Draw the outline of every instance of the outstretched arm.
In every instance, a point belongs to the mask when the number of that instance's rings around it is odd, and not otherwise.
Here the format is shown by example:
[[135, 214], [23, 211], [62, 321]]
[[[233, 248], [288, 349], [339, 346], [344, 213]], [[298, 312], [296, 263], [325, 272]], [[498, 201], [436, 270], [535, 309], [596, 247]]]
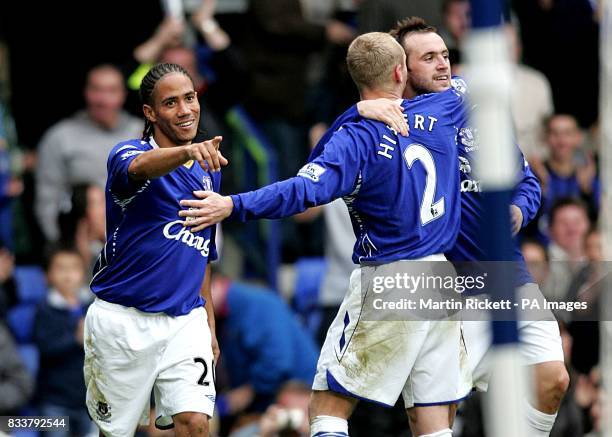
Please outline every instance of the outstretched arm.
[[229, 196], [223, 196], [210, 192], [194, 192], [199, 199], [181, 200], [181, 206], [191, 209], [179, 211], [179, 216], [186, 218], [184, 224], [191, 227], [194, 232], [216, 223], [230, 216], [242, 221], [264, 218], [283, 218], [302, 212], [308, 208], [324, 204], [353, 191], [361, 167], [363, 151], [367, 148], [360, 146], [365, 142], [369, 143], [375, 140], [367, 128], [359, 125], [350, 125], [335, 133], [329, 143], [325, 145], [321, 155], [300, 169], [297, 176], [250, 192]]
[[178, 147], [162, 148], [157, 148], [141, 154], [134, 159], [129, 165], [128, 172], [130, 178], [137, 181], [160, 177], [171, 172], [188, 161], [193, 160], [197, 161], [202, 168], [206, 170], [219, 171], [222, 165], [227, 165], [227, 161], [218, 150], [222, 137], [218, 136], [210, 140]]

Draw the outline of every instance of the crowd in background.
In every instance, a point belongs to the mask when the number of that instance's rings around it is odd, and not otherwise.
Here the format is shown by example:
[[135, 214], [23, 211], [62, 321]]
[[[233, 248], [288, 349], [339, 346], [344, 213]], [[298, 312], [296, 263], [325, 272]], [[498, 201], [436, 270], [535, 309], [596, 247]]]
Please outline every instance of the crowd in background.
[[[0, 354], [0, 416], [22, 412], [73, 416], [73, 435], [87, 435], [90, 426], [84, 406], [83, 367], [83, 318], [92, 297], [87, 287], [93, 265], [105, 241], [105, 200], [106, 158], [117, 142], [142, 136], [143, 123], [137, 90], [150, 65], [160, 61], [182, 64], [194, 79], [202, 107], [200, 140], [223, 134], [222, 148], [231, 165], [224, 171], [222, 192], [231, 193], [295, 175], [333, 119], [359, 98], [345, 66], [345, 53], [352, 39], [363, 32], [388, 30], [401, 18], [416, 14], [437, 27], [450, 50], [453, 74], [462, 74], [464, 43], [470, 27], [469, 0], [186, 0], [184, 20], [165, 14], [160, 5], [150, 5], [159, 21], [149, 27], [136, 24], [145, 34], [125, 56], [91, 62], [83, 79], [83, 107], [71, 107], [71, 116], [47, 120], [42, 116], [28, 120], [24, 105], [37, 114], [51, 104], [38, 82], [31, 96], [15, 95], [11, 80], [19, 66], [20, 49], [14, 35], [0, 33], [0, 92]], [[522, 251], [534, 277], [549, 300], [589, 301], [589, 312], [559, 313], [565, 356], [573, 379], [551, 436], [598, 436], [601, 405], [597, 311], [602, 278], [606, 273], [597, 223], [600, 207], [598, 89], [598, 3], [588, 0], [526, 0], [513, 2], [506, 28], [513, 67], [511, 104], [517, 142], [541, 183], [542, 201], [538, 217], [519, 234]], [[270, 228], [224, 225], [220, 261], [215, 267], [213, 289], [222, 359], [217, 369], [219, 430], [235, 437], [283, 435], [306, 435], [309, 388], [323, 336], [343, 297], [352, 265], [350, 258], [354, 240], [345, 204], [337, 201], [281, 222], [278, 247], [265, 245]], [[351, 421], [351, 436], [410, 435], [403, 410], [400, 404], [390, 412], [374, 406], [360, 406]], [[456, 424], [457, 436], [484, 436], [478, 394], [461, 408]], [[269, 265], [261, 264], [261, 257], [279, 258], [278, 283], [269, 280]], [[143, 427], [142, 435], [164, 435], [168, 433]], [[43, 120], [48, 124], [29, 128], [31, 121]], [[112, 28], [106, 31], [129, 33], [131, 28]], [[29, 289], [42, 284], [42, 293]]]

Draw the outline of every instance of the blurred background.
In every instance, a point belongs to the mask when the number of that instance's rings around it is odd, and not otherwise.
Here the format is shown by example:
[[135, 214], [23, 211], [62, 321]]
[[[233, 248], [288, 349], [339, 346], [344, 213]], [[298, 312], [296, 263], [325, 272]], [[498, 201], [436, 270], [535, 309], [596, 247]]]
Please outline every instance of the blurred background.
[[[438, 28], [450, 50], [454, 74], [462, 74], [463, 44], [470, 27], [470, 5], [468, 0], [215, 0], [68, 2], [8, 2], [0, 5], [0, 355], [0, 414], [72, 415], [72, 436], [94, 434], [84, 408], [82, 320], [92, 296], [87, 287], [92, 266], [105, 241], [104, 190], [107, 154], [118, 141], [141, 137], [143, 125], [137, 87], [150, 66], [157, 62], [181, 63], [193, 77], [201, 99], [204, 139], [223, 134], [222, 150], [231, 163], [223, 172], [222, 191], [227, 194], [252, 189], [295, 174], [330, 123], [359, 97], [345, 66], [346, 48], [357, 35], [371, 31], [388, 31], [400, 18], [419, 15]], [[218, 410], [215, 433], [236, 436], [308, 435], [306, 410], [319, 347], [343, 297], [353, 265], [350, 258], [355, 239], [344, 203], [337, 201], [286, 220], [223, 225], [213, 285], [222, 358], [217, 369]], [[603, 258], [598, 221], [602, 188], [599, 176], [599, 3], [594, 0], [512, 0], [507, 31], [513, 61], [512, 108], [518, 143], [542, 183], [542, 205], [537, 218], [519, 236], [526, 259], [548, 300], [599, 300], [598, 293], [582, 293], [600, 279], [599, 263]], [[573, 379], [551, 436], [598, 436], [601, 418], [598, 323], [560, 314], [567, 366]], [[393, 411], [362, 404], [349, 423], [352, 436], [409, 436], [402, 400]], [[461, 437], [484, 436], [479, 395], [463, 404], [454, 431]], [[142, 435], [173, 435], [143, 426]]]

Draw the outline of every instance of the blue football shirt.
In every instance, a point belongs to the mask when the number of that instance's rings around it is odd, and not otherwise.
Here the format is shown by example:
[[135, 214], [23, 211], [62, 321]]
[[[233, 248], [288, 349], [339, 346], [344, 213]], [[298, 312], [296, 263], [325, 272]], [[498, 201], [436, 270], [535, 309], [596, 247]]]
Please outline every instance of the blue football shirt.
[[462, 96], [452, 89], [444, 93], [424, 95], [403, 103], [412, 131], [408, 138], [399, 135], [389, 127], [380, 122], [362, 119], [344, 125], [331, 136], [319, 155], [301, 169], [296, 177], [270, 185], [254, 191], [232, 196], [234, 206], [233, 217], [242, 220], [286, 217], [300, 212], [310, 207], [327, 203], [342, 196], [347, 204], [356, 238], [353, 255], [354, 263], [380, 263], [406, 259], [416, 259], [449, 250], [454, 244], [459, 227], [460, 210], [459, 199], [459, 175], [457, 171], [456, 119], [463, 106]]
[[[481, 204], [482, 189], [480, 180], [473, 173], [474, 155], [480, 147], [477, 130], [471, 126], [469, 118], [469, 111], [462, 107], [455, 115], [458, 168], [460, 177], [461, 209], [460, 229], [455, 244], [444, 253], [449, 260], [459, 263], [477, 262], [485, 260], [485, 255], [479, 244], [483, 230], [481, 226], [482, 209]], [[523, 226], [534, 218], [540, 205], [540, 187], [538, 179], [533, 173], [519, 150], [522, 164], [518, 170], [518, 182], [514, 189], [511, 203], [519, 207], [523, 213]], [[309, 157], [309, 161], [314, 160], [324, 152], [327, 143], [335, 132], [345, 124], [362, 119], [355, 105], [353, 106], [339, 117], [321, 139]], [[516, 283], [520, 285], [530, 282], [534, 282], [528, 271], [518, 245], [515, 242], [512, 259], [515, 263]], [[464, 80], [458, 77], [453, 77], [452, 84], [455, 94], [449, 94], [460, 100], [464, 99], [467, 92], [467, 86]], [[414, 123], [410, 123], [410, 137], [413, 136]]]
[[120, 143], [111, 150], [107, 163], [108, 177], [106, 188], [106, 223], [107, 241], [94, 268], [94, 276], [91, 283], [91, 289], [100, 299], [128, 307], [133, 307], [145, 312], [163, 312], [173, 316], [186, 314], [205, 303], [200, 293], [207, 263], [217, 258], [215, 243], [215, 227], [209, 227], [197, 233], [193, 233], [182, 225], [177, 212], [182, 209], [178, 201], [187, 198], [193, 198], [193, 190], [212, 190], [219, 192], [221, 173], [204, 171], [197, 162], [191, 161], [161, 177], [144, 181], [133, 181], [128, 174], [129, 165], [137, 156], [157, 146], [152, 138], [149, 142], [132, 140]]

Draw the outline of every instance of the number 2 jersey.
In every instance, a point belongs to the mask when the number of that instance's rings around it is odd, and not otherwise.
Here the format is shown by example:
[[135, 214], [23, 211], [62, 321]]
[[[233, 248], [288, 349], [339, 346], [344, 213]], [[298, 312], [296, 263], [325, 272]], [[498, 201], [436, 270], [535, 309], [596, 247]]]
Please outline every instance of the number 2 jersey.
[[[449, 250], [445, 251], [446, 258], [453, 262], [461, 263], [459, 267], [469, 269], [468, 263], [474, 263], [485, 260], [485, 254], [479, 245], [483, 231], [481, 218], [483, 214], [481, 198], [482, 188], [480, 183], [473, 171], [475, 156], [480, 146], [477, 131], [469, 124], [469, 110], [464, 109], [456, 114], [455, 120], [457, 124], [458, 172], [460, 176], [461, 208], [461, 224], [456, 243]], [[517, 183], [512, 194], [511, 203], [520, 208], [523, 215], [523, 226], [534, 218], [540, 205], [540, 183], [518, 149], [521, 164], [518, 172]], [[313, 160], [323, 152], [326, 142], [334, 132], [344, 124], [361, 119], [355, 104], [338, 118], [322, 138], [311, 154], [309, 160]], [[512, 259], [515, 263], [515, 282], [517, 286], [534, 282], [528, 271], [517, 243], [515, 241]], [[452, 84], [454, 89], [462, 95], [467, 94], [467, 87], [462, 78], [453, 77]], [[414, 120], [409, 117], [410, 137], [416, 132]], [[457, 164], [453, 171], [457, 172]]]
[[399, 260], [416, 259], [450, 250], [455, 241], [460, 222], [459, 188], [459, 175], [457, 171], [456, 120], [463, 109], [463, 96], [452, 88], [445, 93], [424, 95], [402, 103], [408, 118], [417, 126], [408, 137], [403, 137], [381, 122], [363, 119], [345, 124], [335, 132], [313, 160], [300, 169], [297, 176], [253, 191], [232, 196], [234, 207], [232, 217], [243, 221], [253, 219], [286, 217], [303, 211], [309, 207], [325, 204], [341, 196], [347, 204], [356, 238], [353, 254], [354, 263], [385, 263]]
[[94, 268], [91, 290], [100, 298], [106, 301], [138, 309], [145, 312], [163, 312], [173, 316], [186, 314], [205, 303], [200, 294], [207, 263], [217, 258], [215, 243], [215, 227], [209, 227], [195, 234], [182, 225], [178, 212], [181, 208], [179, 200], [193, 198], [194, 190], [213, 190], [218, 192], [220, 187], [220, 173], [203, 170], [197, 162], [191, 161], [161, 177], [143, 181], [133, 181], [128, 175], [129, 165], [138, 155], [158, 147], [152, 138], [149, 142], [132, 140], [120, 143], [111, 150], [107, 163], [108, 177], [106, 187], [106, 225], [107, 241]]

